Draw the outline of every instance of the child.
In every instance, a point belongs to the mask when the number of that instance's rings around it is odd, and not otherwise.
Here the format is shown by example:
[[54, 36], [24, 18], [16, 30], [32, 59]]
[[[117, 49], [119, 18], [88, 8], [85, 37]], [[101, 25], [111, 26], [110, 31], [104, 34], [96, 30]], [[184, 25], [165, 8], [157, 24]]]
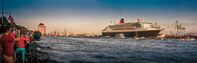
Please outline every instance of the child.
[[22, 57], [21, 55], [23, 62], [24, 63], [25, 61], [25, 41], [24, 43], [25, 39], [25, 38], [23, 34], [21, 34], [18, 42], [17, 43], [17, 47], [15, 52], [14, 53], [15, 58], [16, 58], [16, 54], [22, 52]]

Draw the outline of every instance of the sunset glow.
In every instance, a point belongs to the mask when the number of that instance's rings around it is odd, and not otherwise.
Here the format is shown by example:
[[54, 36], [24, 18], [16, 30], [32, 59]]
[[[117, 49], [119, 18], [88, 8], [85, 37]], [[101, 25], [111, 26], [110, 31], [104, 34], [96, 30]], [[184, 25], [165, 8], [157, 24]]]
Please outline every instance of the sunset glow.
[[[145, 21], [152, 22], [152, 23], [156, 22], [162, 26], [160, 27], [166, 28], [167, 25], [171, 25], [172, 24], [177, 20], [184, 24], [188, 31], [196, 32], [195, 28], [197, 23], [196, 24], [197, 16], [197, 1], [195, 0], [142, 0], [84, 0], [53, 0], [6, 0], [5, 3], [5, 11], [11, 12], [11, 13], [14, 18], [16, 23], [19, 24], [23, 25], [31, 29], [32, 29], [36, 30], [39, 23], [43, 23], [46, 25], [47, 29], [47, 33], [53, 32], [56, 31], [62, 33], [66, 28], [68, 32], [75, 33], [88, 33], [101, 34], [101, 30], [106, 26], [110, 24], [111, 21], [119, 22], [120, 18], [124, 18], [126, 22], [129, 22], [136, 21], [137, 18], [144, 18]], [[192, 25], [187, 25], [190, 24]]]

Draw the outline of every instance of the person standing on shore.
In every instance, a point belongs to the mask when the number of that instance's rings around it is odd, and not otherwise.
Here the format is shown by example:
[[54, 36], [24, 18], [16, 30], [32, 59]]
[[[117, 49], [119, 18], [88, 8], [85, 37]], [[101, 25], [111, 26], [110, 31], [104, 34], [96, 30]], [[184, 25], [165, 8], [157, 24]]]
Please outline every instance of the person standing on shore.
[[30, 38], [28, 34], [26, 34], [25, 37], [25, 45], [26, 43], [25, 48], [26, 52], [29, 52], [29, 47], [31, 39]]
[[2, 49], [2, 57], [3, 63], [14, 63], [13, 56], [14, 52], [13, 45], [14, 41], [16, 41], [20, 39], [16, 38], [10, 36], [10, 32], [11, 32], [9, 27], [7, 25], [5, 28], [4, 26], [1, 30], [3, 31], [3, 34], [0, 39], [1, 39]]
[[25, 39], [25, 38], [23, 34], [21, 34], [19, 39], [20, 40], [16, 42], [17, 46], [17, 47], [14, 53], [14, 57], [16, 58], [17, 53], [23, 52], [22, 53], [21, 58], [22, 56], [23, 63], [25, 63], [25, 41], [24, 43]]

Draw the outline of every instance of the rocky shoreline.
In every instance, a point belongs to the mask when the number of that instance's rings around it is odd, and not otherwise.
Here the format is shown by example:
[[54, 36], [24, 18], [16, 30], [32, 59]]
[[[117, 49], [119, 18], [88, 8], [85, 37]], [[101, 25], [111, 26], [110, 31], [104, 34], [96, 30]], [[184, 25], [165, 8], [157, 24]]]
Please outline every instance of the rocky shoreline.
[[28, 56], [29, 58], [29, 62], [32, 63], [59, 63], [57, 61], [51, 60], [49, 58], [48, 54], [46, 52], [42, 52], [37, 49], [41, 48], [41, 46], [39, 46], [39, 44], [35, 42], [34, 41], [31, 45], [30, 43], [30, 48], [29, 46], [30, 52]]

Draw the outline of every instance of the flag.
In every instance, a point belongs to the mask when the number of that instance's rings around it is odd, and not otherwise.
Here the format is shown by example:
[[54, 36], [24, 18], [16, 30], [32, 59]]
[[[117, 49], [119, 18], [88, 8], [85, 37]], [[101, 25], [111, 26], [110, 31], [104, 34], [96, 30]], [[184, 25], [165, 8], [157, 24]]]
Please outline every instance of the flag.
[[11, 22], [12, 24], [14, 21], [13, 17], [12, 17], [10, 14], [8, 18]]

